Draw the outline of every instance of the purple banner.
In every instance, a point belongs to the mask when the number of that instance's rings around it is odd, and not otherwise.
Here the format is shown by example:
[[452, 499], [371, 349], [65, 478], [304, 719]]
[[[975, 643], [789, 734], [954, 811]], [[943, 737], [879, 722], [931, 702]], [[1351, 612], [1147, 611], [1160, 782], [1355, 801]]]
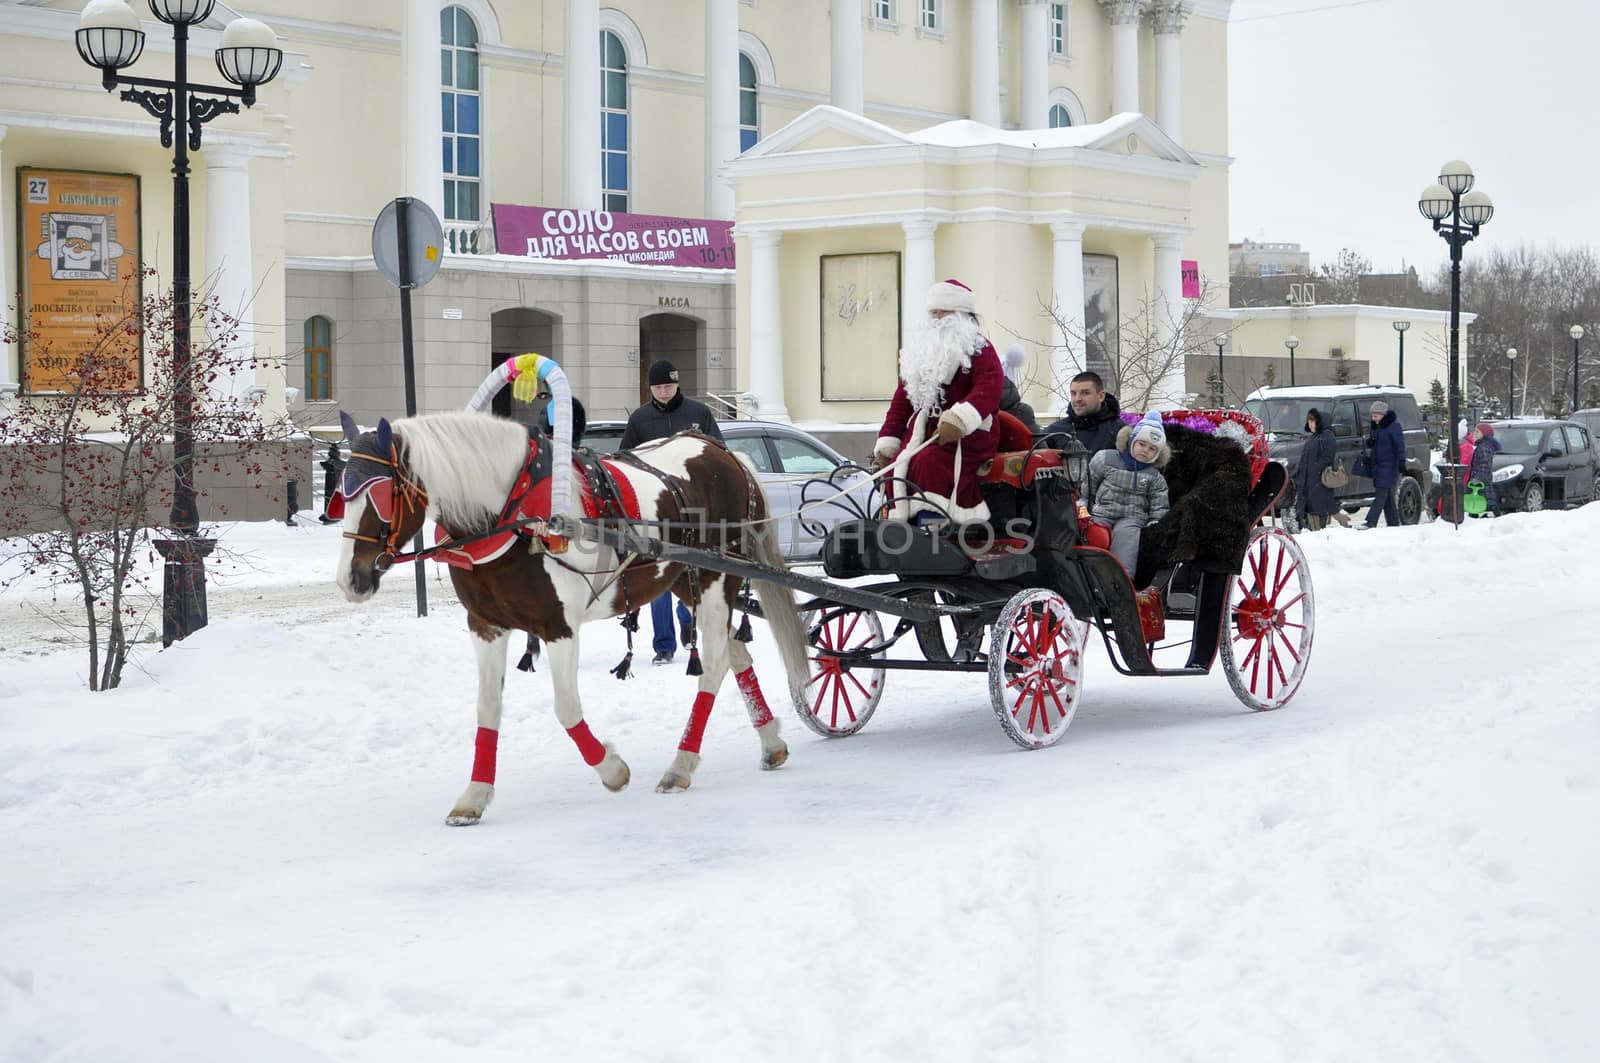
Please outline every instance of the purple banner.
[[734, 269], [734, 240], [730, 221], [500, 204], [492, 204], [492, 214], [498, 253], [553, 260], [608, 260], [636, 264]]

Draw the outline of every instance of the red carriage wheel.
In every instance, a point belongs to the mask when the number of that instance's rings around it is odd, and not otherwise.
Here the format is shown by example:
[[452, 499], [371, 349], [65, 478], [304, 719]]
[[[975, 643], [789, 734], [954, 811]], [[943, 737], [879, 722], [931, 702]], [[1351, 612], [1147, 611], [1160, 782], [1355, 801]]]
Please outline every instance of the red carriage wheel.
[[1049, 589], [1035, 588], [1018, 593], [1005, 604], [993, 628], [988, 665], [992, 706], [1004, 732], [1026, 750], [1041, 748], [1058, 743], [1073, 719], [1082, 698], [1081, 678], [1087, 626], [1076, 617], [1062, 597]]
[[[826, 737], [842, 737], [854, 734], [864, 727], [875, 711], [884, 690], [885, 669], [859, 665], [846, 666], [835, 654], [842, 651], [856, 651], [884, 644], [883, 628], [876, 612], [847, 607], [829, 607], [809, 612], [804, 617], [812, 649], [810, 675], [804, 698], [795, 705], [800, 718], [810, 729]], [[885, 652], [881, 650], [866, 659], [882, 659]]]
[[1293, 697], [1304, 677], [1314, 637], [1314, 593], [1306, 558], [1297, 540], [1279, 528], [1258, 528], [1251, 537], [1241, 572], [1230, 581], [1226, 627], [1222, 639], [1222, 658], [1228, 681], [1236, 696], [1254, 711], [1279, 708]]

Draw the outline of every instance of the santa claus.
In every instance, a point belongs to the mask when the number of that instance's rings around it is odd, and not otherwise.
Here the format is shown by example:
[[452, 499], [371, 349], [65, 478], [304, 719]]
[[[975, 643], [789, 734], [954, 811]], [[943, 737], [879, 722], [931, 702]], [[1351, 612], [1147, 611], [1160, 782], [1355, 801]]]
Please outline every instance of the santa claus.
[[[992, 344], [979, 332], [974, 294], [970, 288], [954, 279], [934, 283], [928, 294], [929, 322], [913, 334], [900, 354], [900, 379], [874, 448], [878, 465], [895, 462], [895, 502], [890, 516], [909, 520], [923, 510], [944, 513], [957, 522], [984, 521], [990, 517], [977, 483], [977, 469], [996, 453], [998, 436], [993, 420], [1000, 404], [1005, 378], [1002, 364]], [[937, 444], [917, 449], [931, 436], [937, 435]], [[908, 480], [920, 496], [905, 489]]]

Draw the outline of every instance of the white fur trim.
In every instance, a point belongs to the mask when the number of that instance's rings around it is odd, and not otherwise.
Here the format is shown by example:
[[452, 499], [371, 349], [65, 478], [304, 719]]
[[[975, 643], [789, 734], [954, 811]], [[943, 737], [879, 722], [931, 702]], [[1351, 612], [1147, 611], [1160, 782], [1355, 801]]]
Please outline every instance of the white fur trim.
[[876, 441], [874, 447], [874, 454], [888, 458], [891, 458], [898, 454], [902, 446], [900, 438], [889, 436], [879, 436]]
[[938, 281], [930, 287], [927, 299], [927, 310], [942, 310], [954, 312], [976, 313], [975, 295], [971, 290], [959, 284], [948, 281]]
[[963, 435], [969, 434], [981, 427], [983, 418], [972, 404], [968, 402], [958, 402], [948, 408], [946, 412], [957, 418], [963, 430]]

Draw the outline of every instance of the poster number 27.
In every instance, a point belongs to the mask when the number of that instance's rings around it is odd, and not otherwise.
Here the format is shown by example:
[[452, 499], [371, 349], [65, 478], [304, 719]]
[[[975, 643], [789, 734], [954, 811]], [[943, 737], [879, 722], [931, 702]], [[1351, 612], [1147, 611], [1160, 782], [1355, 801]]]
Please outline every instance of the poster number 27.
[[40, 178], [27, 178], [27, 202], [31, 204], [49, 204], [48, 179]]

